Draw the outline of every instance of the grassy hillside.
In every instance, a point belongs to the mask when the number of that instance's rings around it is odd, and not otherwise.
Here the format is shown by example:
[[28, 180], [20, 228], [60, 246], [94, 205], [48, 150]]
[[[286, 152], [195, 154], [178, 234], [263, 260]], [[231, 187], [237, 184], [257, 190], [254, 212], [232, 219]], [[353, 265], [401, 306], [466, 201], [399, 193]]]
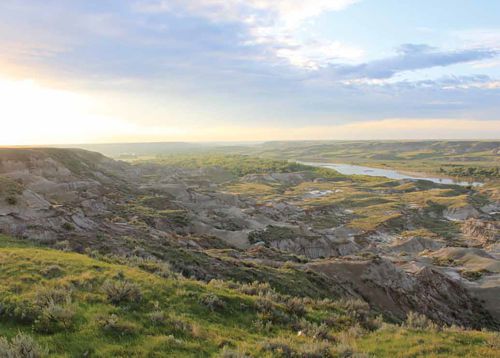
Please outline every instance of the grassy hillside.
[[71, 357], [78, 356], [114, 357], [211, 356], [236, 357], [252, 356], [275, 357], [323, 357], [350, 356], [355, 352], [363, 353], [367, 356], [393, 356], [410, 357], [423, 356], [446, 357], [454, 356], [481, 357], [494, 357], [500, 354], [498, 335], [494, 333], [467, 331], [456, 329], [439, 329], [422, 317], [412, 316], [404, 327], [385, 324], [361, 301], [337, 301], [304, 299], [278, 294], [265, 284], [240, 284], [232, 282], [213, 281], [208, 284], [182, 277], [174, 273], [164, 264], [145, 259], [128, 266], [97, 260], [84, 255], [34, 247], [0, 236], [0, 337], [0, 357], [7, 351], [34, 346], [39, 353], [31, 356]]

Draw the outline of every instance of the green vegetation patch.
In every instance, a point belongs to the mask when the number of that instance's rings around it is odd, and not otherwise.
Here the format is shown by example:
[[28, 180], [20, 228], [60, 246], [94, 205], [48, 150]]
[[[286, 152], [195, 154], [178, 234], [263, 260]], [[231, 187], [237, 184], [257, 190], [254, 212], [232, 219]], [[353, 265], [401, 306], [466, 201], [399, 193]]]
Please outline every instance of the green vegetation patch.
[[162, 165], [195, 169], [200, 168], [218, 167], [228, 171], [237, 177], [244, 176], [250, 174], [277, 173], [291, 173], [310, 169], [311, 167], [294, 162], [289, 162], [285, 160], [277, 160], [265, 159], [243, 155], [206, 154], [206, 155], [199, 154], [195, 155], [184, 154], [178, 155], [159, 156], [154, 162]]

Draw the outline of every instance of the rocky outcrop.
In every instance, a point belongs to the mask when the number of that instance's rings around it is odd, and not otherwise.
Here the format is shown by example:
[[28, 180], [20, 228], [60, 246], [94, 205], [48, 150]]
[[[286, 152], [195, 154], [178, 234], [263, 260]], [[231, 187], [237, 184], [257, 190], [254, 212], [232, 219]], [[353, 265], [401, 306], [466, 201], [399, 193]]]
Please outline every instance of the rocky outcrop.
[[479, 245], [482, 246], [493, 244], [500, 240], [500, 223], [493, 221], [484, 221], [471, 218], [464, 223], [461, 228], [466, 238]]
[[445, 242], [441, 241], [437, 239], [433, 239], [421, 237], [412, 237], [402, 240], [398, 240], [390, 245], [390, 250], [396, 252], [404, 252], [409, 253], [416, 254], [425, 250], [437, 250], [445, 246]]
[[419, 312], [438, 322], [461, 325], [468, 327], [479, 327], [483, 326], [498, 327], [498, 323], [467, 290], [461, 283], [453, 280], [433, 268], [424, 266], [412, 274], [404, 271], [386, 259], [377, 258], [370, 260], [344, 260], [336, 259], [308, 265], [313, 271], [335, 277], [342, 282], [349, 283], [358, 294], [375, 308], [400, 320], [404, 319], [409, 311]]
[[463, 221], [472, 218], [478, 218], [480, 215], [479, 211], [474, 208], [475, 207], [469, 206], [462, 206], [464, 207], [449, 208], [445, 210], [444, 209], [443, 216], [447, 219], [453, 221]]

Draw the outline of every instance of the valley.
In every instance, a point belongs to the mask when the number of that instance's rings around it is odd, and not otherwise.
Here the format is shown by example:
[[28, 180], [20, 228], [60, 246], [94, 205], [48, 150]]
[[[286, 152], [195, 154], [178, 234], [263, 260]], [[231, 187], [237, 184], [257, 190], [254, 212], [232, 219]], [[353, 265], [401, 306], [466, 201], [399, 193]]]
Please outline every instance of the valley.
[[[216, 147], [209, 150], [184, 150], [174, 154], [152, 153], [124, 162], [82, 149], [32, 148], [0, 149], [0, 331], [0, 335], [12, 339], [20, 332], [32, 332], [36, 341], [54, 356], [162, 356], [162, 352], [183, 356], [214, 356], [235, 357], [258, 356], [309, 357], [388, 356], [461, 356], [493, 357], [498, 355], [500, 276], [499, 245], [500, 185], [497, 176], [473, 176], [485, 182], [482, 186], [464, 186], [435, 183], [429, 181], [342, 174], [334, 170], [310, 166], [290, 159], [313, 160], [327, 157], [298, 146], [292, 156], [290, 148], [268, 144], [249, 147]], [[497, 154], [474, 162], [479, 168], [498, 168]], [[439, 161], [455, 162], [460, 155], [442, 154]], [[498, 141], [496, 147], [476, 145], [477, 151], [498, 152]], [[50, 304], [40, 303], [41, 296], [48, 296]], [[429, 168], [438, 168], [431, 157]], [[445, 152], [455, 151], [453, 144]]]

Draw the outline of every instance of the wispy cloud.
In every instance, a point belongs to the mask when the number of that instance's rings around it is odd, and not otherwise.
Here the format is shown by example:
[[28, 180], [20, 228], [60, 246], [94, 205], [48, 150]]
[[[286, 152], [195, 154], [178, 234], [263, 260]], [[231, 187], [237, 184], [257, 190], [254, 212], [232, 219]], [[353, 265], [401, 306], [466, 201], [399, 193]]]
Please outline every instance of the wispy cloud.
[[499, 50], [486, 48], [475, 48], [459, 50], [442, 50], [423, 44], [406, 44], [399, 47], [395, 56], [356, 65], [335, 64], [330, 66], [325, 72], [329, 72], [334, 78], [345, 79], [388, 79], [401, 72], [425, 69], [436, 67], [443, 67], [458, 64], [494, 58], [500, 54]]

